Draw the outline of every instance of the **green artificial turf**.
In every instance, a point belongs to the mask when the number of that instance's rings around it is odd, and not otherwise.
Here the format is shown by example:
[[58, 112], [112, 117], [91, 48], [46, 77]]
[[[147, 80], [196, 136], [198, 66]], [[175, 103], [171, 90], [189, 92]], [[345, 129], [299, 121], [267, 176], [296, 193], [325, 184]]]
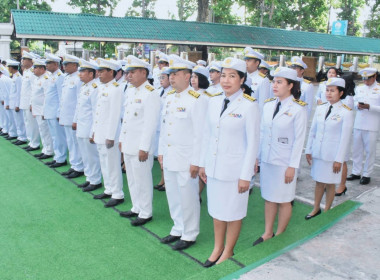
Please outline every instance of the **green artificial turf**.
[[[358, 203], [350, 201], [344, 203], [310, 221], [305, 221], [304, 216], [311, 211], [311, 207], [297, 202], [295, 204], [292, 219], [286, 232], [253, 248], [251, 243], [260, 236], [264, 229], [264, 203], [256, 187], [249, 203], [248, 214], [244, 221], [233, 259], [206, 270], [199, 264], [207, 259], [213, 248], [213, 223], [207, 212], [206, 192], [203, 193], [203, 201], [201, 209], [201, 231], [196, 244], [183, 252], [173, 251], [170, 246], [161, 244], [158, 239], [168, 235], [173, 224], [170, 218], [165, 192], [154, 191], [154, 204], [153, 221], [140, 228], [132, 227], [129, 220], [120, 217], [117, 211], [103, 207], [104, 201], [94, 200], [92, 194], [82, 192], [74, 183], [80, 184], [85, 181], [83, 177], [69, 181], [58, 173], [66, 171], [69, 166], [59, 168], [55, 171], [49, 168], [29, 154], [36, 154], [40, 151], [28, 153], [1, 138], [0, 143], [1, 164], [0, 168], [1, 188], [0, 213], [0, 279], [201, 279], [238, 278], [240, 274], [244, 273], [306, 241], [318, 234], [358, 207]], [[131, 203], [124, 174], [125, 203], [116, 207], [118, 211], [130, 210]], [[160, 176], [158, 164], [154, 163], [154, 182], [158, 182]], [[101, 193], [103, 189], [98, 189], [93, 194]]]

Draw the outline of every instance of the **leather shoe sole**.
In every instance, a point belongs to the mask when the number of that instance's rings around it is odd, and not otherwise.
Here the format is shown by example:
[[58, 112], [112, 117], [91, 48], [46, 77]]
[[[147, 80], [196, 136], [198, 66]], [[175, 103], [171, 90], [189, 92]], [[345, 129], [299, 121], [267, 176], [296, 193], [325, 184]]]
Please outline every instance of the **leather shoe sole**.
[[60, 163], [56, 162], [56, 163], [50, 165], [51, 168], [56, 168], [60, 167], [65, 166], [67, 165], [67, 161]]
[[359, 175], [352, 174], [350, 175], [345, 179], [348, 181], [358, 180], [361, 179], [361, 176]]
[[169, 235], [161, 239], [161, 243], [166, 244], [172, 243], [180, 239], [181, 237], [182, 236], [177, 236]]
[[111, 195], [103, 193], [101, 194], [96, 195], [92, 198], [96, 199], [100, 199], [111, 198]]
[[115, 199], [111, 198], [104, 206], [106, 208], [108, 208], [116, 206], [124, 202], [124, 199]]
[[174, 250], [182, 250], [186, 249], [195, 244], [195, 241], [190, 241], [180, 240], [176, 242], [172, 248]]
[[370, 183], [370, 177], [365, 177], [363, 176], [360, 181], [361, 186], [362, 185], [366, 185]]
[[144, 219], [145, 218], [138, 218], [140, 217], [136, 218], [135, 220], [131, 221], [131, 225], [134, 226], [141, 226], [152, 220], [152, 217]]
[[79, 177], [85, 174], [83, 173], [85, 172], [78, 171], [75, 171], [71, 172], [68, 176], [67, 174], [66, 178], [70, 178], [70, 179]]
[[39, 157], [40, 160], [52, 158], [54, 156], [52, 155], [47, 155], [45, 154]]
[[81, 190], [84, 192], [88, 192], [93, 191], [100, 188], [102, 185], [102, 183], [98, 183], [100, 184], [94, 185], [91, 184], [86, 187], [85, 187]]
[[137, 217], [138, 215], [139, 214], [131, 211], [127, 211], [125, 212], [120, 212], [119, 216], [120, 215], [122, 217], [129, 218], [133, 217]]

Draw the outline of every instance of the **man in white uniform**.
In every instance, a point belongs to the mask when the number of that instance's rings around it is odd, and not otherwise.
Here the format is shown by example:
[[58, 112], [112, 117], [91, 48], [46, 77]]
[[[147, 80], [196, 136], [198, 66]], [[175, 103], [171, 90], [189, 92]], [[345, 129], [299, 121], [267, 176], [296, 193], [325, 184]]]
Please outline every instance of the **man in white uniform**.
[[128, 72], [130, 82], [132, 87], [127, 88], [125, 104], [124, 102], [125, 110], [120, 137], [120, 148], [124, 155], [128, 185], [132, 202], [132, 207], [130, 211], [120, 213], [121, 216], [129, 218], [132, 217], [138, 217], [130, 222], [134, 226], [140, 226], [152, 220], [153, 184], [152, 171], [154, 156], [154, 142], [156, 129], [159, 117], [160, 107], [160, 96], [149, 83], [147, 79], [150, 65], [147, 63], [131, 55], [127, 56], [127, 63], [126, 67]]
[[121, 163], [121, 154], [118, 145], [121, 125], [120, 118], [123, 96], [123, 91], [114, 78], [119, 65], [107, 60], [99, 58], [97, 61], [99, 69], [98, 70], [100, 83], [98, 86], [98, 94], [96, 110], [92, 129], [93, 135], [92, 139], [97, 145], [102, 173], [104, 182], [104, 193], [94, 196], [94, 199], [100, 199], [111, 198], [105, 205], [105, 207], [113, 207], [124, 202], [123, 184], [122, 180]]
[[165, 112], [162, 122], [159, 146], [159, 162], [163, 166], [165, 179], [166, 192], [171, 216], [174, 222], [174, 224], [169, 235], [162, 239], [162, 243], [171, 243], [178, 240], [173, 247], [174, 250], [182, 250], [188, 248], [194, 244], [199, 233], [199, 228], [200, 212], [198, 176], [202, 139], [203, 127], [207, 106], [207, 99], [194, 91], [190, 84], [190, 80], [192, 69], [196, 64], [182, 59], [176, 55], [170, 55], [169, 58], [170, 63], [169, 67], [171, 71], [170, 76], [170, 81], [175, 91], [170, 92], [167, 97], [164, 108]]
[[210, 96], [214, 96], [218, 95], [223, 92], [223, 90], [220, 84], [221, 70], [221, 63], [219, 62], [214, 61], [212, 62], [211, 62], [208, 68], [209, 68], [209, 76], [211, 83], [211, 85], [207, 88], [207, 92]]
[[163, 68], [168, 66], [169, 64], [168, 56], [165, 54], [161, 52], [160, 51], [157, 62], [158, 69], [151, 73], [154, 80], [153, 82], [154, 88], [158, 89], [160, 86], [160, 76]]
[[[375, 161], [376, 155], [376, 143], [380, 122], [380, 84], [376, 82], [377, 73], [377, 69], [373, 68], [365, 68], [359, 72], [364, 81], [364, 84], [357, 87], [355, 96], [354, 97], [354, 108], [357, 110], [354, 124], [353, 147], [353, 167], [352, 174], [346, 179], [349, 181], [360, 179], [360, 184], [365, 185], [369, 184]], [[366, 154], [364, 168], [362, 163], [364, 150]]]
[[9, 113], [6, 112], [10, 110], [6, 109], [8, 102], [9, 97], [9, 93], [11, 89], [12, 84], [12, 80], [13, 79], [9, 78], [9, 73], [7, 69], [1, 64], [0, 65], [0, 85], [1, 101], [1, 105], [3, 109], [3, 127], [1, 136], [6, 137], [4, 138], [10, 137], [9, 134], [10, 130]]

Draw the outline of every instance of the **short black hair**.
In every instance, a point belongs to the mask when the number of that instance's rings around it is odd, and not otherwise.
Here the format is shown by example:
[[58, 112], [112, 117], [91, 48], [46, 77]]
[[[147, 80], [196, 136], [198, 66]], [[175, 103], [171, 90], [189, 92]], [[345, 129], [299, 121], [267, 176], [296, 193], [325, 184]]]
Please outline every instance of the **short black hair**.
[[37, 65], [33, 67], [36, 68], [44, 68], [46, 71], [46, 66], [42, 65]]
[[251, 60], [252, 59], [256, 61], [259, 61], [259, 66], [261, 62], [261, 59], [257, 58], [245, 57], [244, 60]]
[[18, 66], [16, 66], [10, 65], [12, 66], [8, 66], [8, 67], [18, 71]]
[[195, 76], [196, 74], [198, 78], [198, 87], [202, 89], [207, 89], [210, 85], [209, 81], [208, 81], [207, 77], [206, 77], [203, 75], [199, 73], [194, 72]]
[[300, 81], [299, 83], [299, 81], [295, 81], [290, 79], [286, 79], [286, 80], [288, 83], [289, 84], [293, 84], [293, 86], [291, 90], [291, 93], [295, 99], [299, 99], [301, 95]]

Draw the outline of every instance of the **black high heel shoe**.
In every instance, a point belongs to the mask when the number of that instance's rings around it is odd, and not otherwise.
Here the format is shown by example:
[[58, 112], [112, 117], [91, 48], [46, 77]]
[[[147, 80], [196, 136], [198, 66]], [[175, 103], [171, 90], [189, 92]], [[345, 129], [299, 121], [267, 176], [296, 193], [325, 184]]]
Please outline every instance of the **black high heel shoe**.
[[319, 209], [317, 213], [313, 215], [308, 214], [308, 215], [305, 216], [305, 219], [308, 220], [313, 218], [321, 214], [321, 209]]
[[338, 193], [335, 193], [335, 196], [341, 196], [346, 193], [347, 189], [347, 187], [345, 187], [345, 188], [342, 192]]
[[219, 260], [223, 253], [223, 251], [221, 255], [220, 253], [220, 256], [214, 261], [210, 261], [208, 258], [206, 261], [203, 265], [203, 267], [208, 268], [214, 266], [218, 260]]
[[[255, 246], [265, 241], [264, 240], [262, 237], [259, 237], [253, 244], [252, 246]], [[273, 232], [272, 239], [275, 235]]]

